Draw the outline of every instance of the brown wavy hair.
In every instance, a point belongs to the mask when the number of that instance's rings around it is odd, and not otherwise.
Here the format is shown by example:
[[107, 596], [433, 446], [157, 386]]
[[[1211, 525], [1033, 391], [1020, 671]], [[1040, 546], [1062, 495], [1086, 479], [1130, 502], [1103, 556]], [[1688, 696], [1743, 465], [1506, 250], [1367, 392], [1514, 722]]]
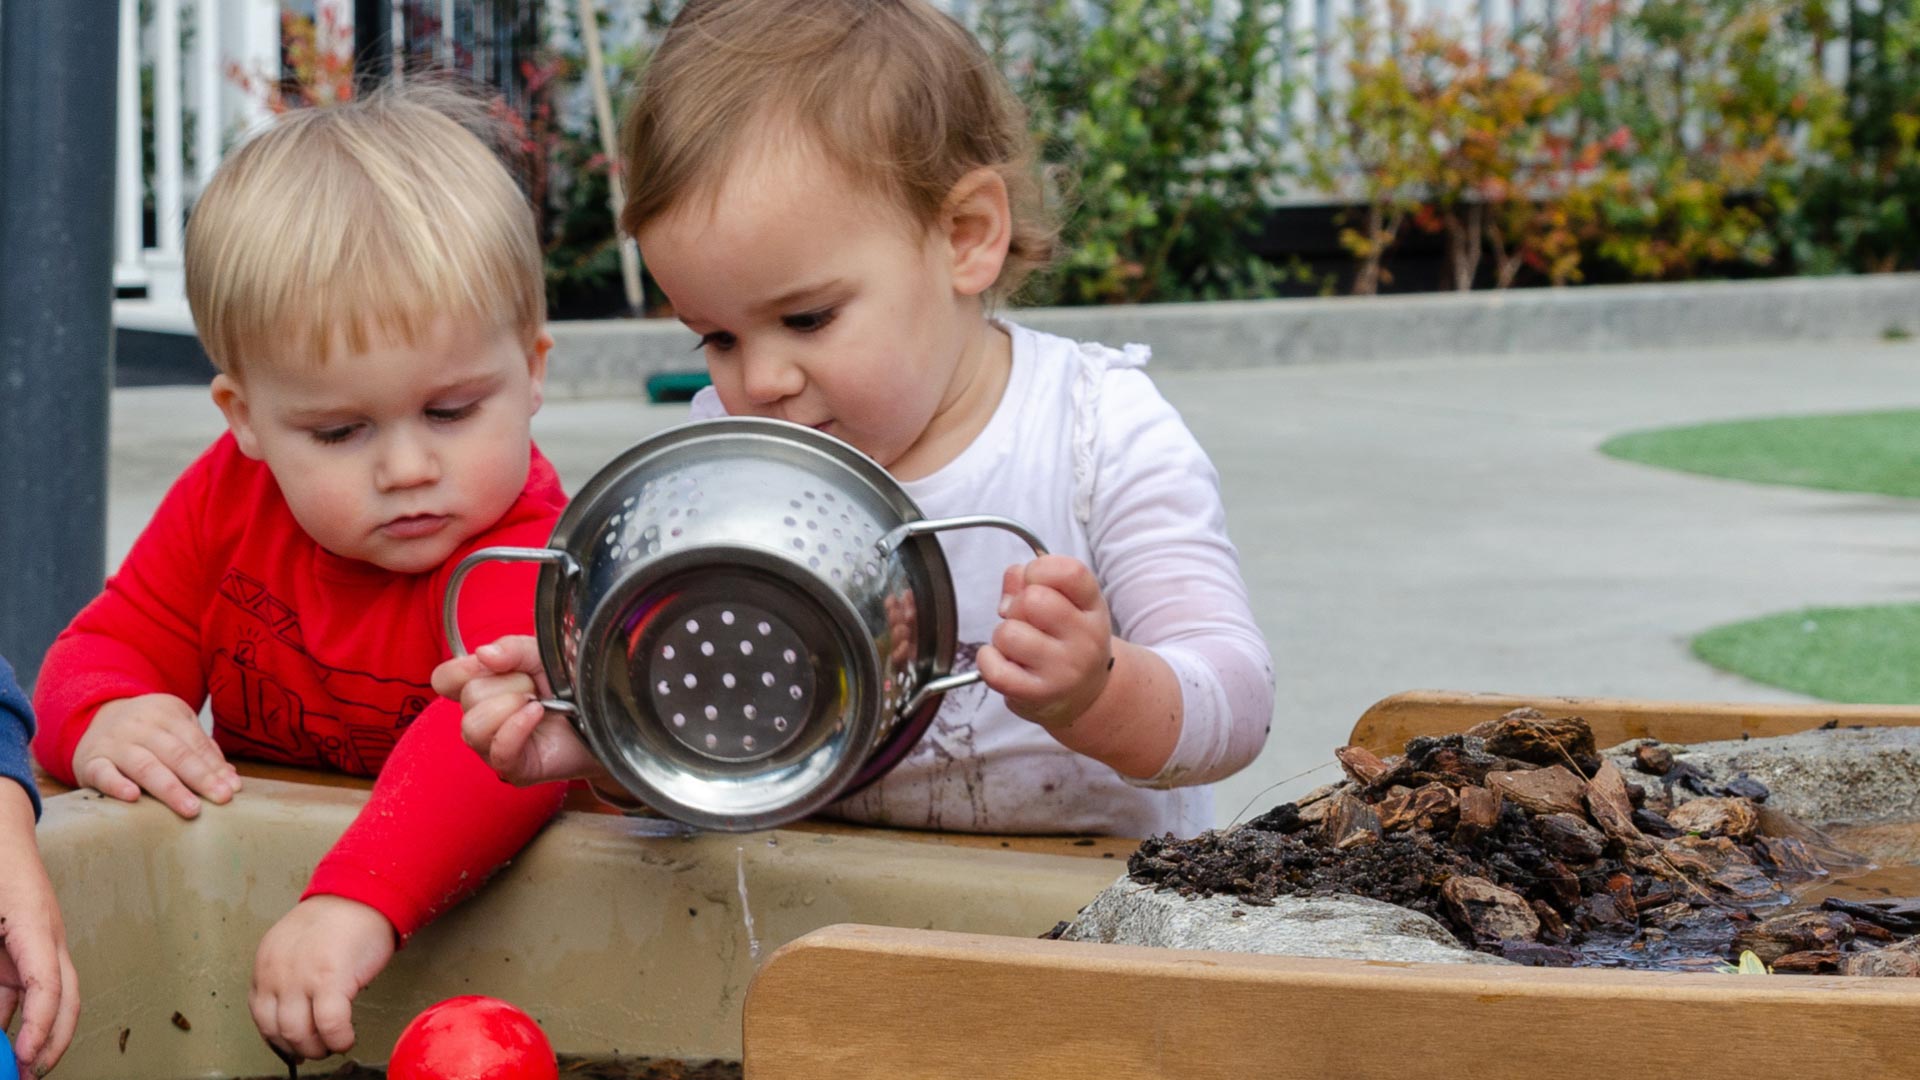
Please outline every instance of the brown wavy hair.
[[1003, 299], [1054, 258], [1059, 232], [1024, 107], [983, 48], [961, 24], [922, 0], [689, 0], [667, 31], [637, 84], [621, 137], [626, 199], [619, 224], [630, 236], [695, 192], [716, 192], [722, 175], [740, 160], [745, 139], [770, 127], [803, 135], [855, 181], [888, 198], [917, 224], [931, 226], [956, 183], [978, 168], [998, 171], [1008, 188], [1013, 232], [1009, 256], [989, 296]]

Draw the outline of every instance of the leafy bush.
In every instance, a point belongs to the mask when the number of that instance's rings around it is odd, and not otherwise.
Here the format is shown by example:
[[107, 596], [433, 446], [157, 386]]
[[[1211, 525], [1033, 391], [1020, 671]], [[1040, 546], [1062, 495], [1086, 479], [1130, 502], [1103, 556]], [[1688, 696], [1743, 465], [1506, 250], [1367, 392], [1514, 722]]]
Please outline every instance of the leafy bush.
[[1269, 295], [1282, 272], [1247, 251], [1247, 242], [1276, 196], [1284, 174], [1282, 123], [1290, 97], [1278, 51], [1287, 3], [1268, 0], [983, 0], [973, 5], [975, 28], [1028, 104], [1045, 158], [1060, 165], [1067, 183], [1066, 258], [1036, 282], [1028, 299], [1077, 303], [1205, 299]]

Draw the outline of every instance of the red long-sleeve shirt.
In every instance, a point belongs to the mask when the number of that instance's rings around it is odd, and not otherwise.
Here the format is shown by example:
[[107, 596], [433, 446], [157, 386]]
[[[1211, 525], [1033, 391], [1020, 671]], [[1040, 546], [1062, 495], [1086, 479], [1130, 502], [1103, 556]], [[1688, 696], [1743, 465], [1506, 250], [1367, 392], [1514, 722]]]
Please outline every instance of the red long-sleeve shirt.
[[[226, 754], [378, 777], [367, 805], [319, 865], [304, 896], [325, 893], [362, 901], [384, 913], [403, 939], [472, 890], [524, 845], [560, 806], [564, 784], [519, 789], [503, 782], [460, 740], [460, 708], [432, 691], [430, 673], [450, 652], [440, 616], [447, 583], [460, 559], [480, 546], [544, 546], [565, 499], [554, 469], [536, 449], [523, 493], [500, 520], [431, 573], [406, 576], [335, 555], [318, 546], [297, 524], [268, 468], [241, 454], [230, 433], [220, 438], [178, 478], [116, 574], [52, 645], [40, 669], [34, 703], [40, 723], [33, 750], [49, 773], [72, 785], [74, 750], [101, 704], [153, 692], [175, 695], [195, 709], [211, 697], [214, 739]], [[532, 633], [536, 571], [528, 564], [491, 563], [472, 572], [462, 585], [459, 618], [463, 639], [474, 646], [507, 633]]]

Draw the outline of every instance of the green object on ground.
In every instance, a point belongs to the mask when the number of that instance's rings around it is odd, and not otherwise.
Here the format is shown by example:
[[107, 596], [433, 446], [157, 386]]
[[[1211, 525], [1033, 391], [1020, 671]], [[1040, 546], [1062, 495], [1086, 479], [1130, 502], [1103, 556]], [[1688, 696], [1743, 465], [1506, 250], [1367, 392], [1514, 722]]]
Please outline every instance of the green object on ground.
[[710, 376], [704, 371], [688, 372], [656, 373], [646, 379], [646, 390], [650, 401], [657, 403], [690, 401], [698, 391], [711, 384]]
[[1610, 439], [1599, 449], [1609, 456], [1655, 466], [1751, 482], [1913, 497], [1920, 497], [1920, 410], [1893, 411], [1735, 421], [1630, 433]]
[[1693, 641], [1693, 652], [1707, 663], [1753, 680], [1835, 702], [1882, 704], [1920, 704], [1920, 603], [1841, 608], [1810, 608], [1722, 626], [1699, 634]]

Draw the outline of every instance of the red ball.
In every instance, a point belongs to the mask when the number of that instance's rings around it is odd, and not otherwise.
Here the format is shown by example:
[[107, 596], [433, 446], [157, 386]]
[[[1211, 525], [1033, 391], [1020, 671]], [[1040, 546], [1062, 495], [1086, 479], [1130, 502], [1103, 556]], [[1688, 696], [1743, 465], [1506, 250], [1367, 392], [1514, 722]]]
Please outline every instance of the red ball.
[[558, 1074], [555, 1052], [538, 1025], [527, 1013], [504, 1001], [476, 994], [447, 999], [424, 1010], [407, 1025], [396, 1042], [388, 1066], [388, 1080], [557, 1080]]

